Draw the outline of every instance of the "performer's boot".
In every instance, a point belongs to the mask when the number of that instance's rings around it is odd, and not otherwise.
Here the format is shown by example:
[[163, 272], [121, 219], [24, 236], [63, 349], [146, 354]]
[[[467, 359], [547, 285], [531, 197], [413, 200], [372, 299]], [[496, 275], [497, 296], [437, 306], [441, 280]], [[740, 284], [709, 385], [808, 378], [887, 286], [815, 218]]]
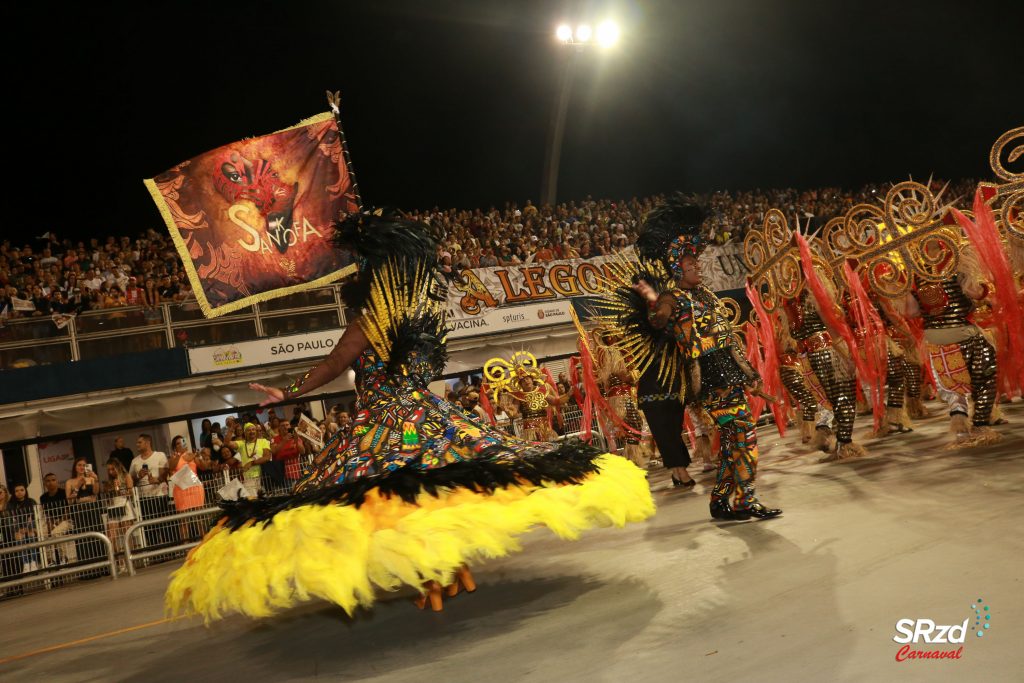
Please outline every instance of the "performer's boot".
[[750, 519], [751, 513], [747, 511], [733, 510], [727, 503], [725, 498], [719, 498], [711, 502], [710, 507], [710, 513], [713, 518], [718, 520], [733, 521], [744, 521]]
[[429, 600], [432, 611], [438, 612], [443, 610], [442, 586], [436, 581], [428, 581], [424, 587], [425, 591], [414, 600], [414, 604], [420, 609], [424, 609]]
[[438, 612], [443, 610], [443, 598], [446, 594], [450, 598], [456, 596], [461, 589], [470, 593], [475, 591], [477, 587], [474, 579], [468, 567], [464, 565], [455, 572], [452, 583], [444, 587], [437, 581], [429, 581], [424, 586], [424, 592], [414, 599], [414, 604], [420, 609], [424, 609], [429, 601], [432, 611]]
[[712, 491], [711, 496], [710, 509], [710, 513], [713, 519], [729, 521], [741, 521], [748, 520], [751, 516], [749, 512], [734, 509], [730, 506], [729, 502], [732, 497], [733, 489], [733, 483], [730, 479], [718, 483]]
[[866, 449], [858, 444], [851, 442], [837, 442], [835, 449], [827, 455], [819, 459], [818, 463], [828, 463], [850, 458], [867, 455]]
[[738, 489], [739, 499], [734, 513], [745, 513], [758, 519], [768, 519], [782, 515], [782, 509], [768, 508], [757, 500], [754, 489], [754, 482], [751, 480], [743, 484], [739, 484]]
[[754, 517], [760, 519], [768, 519], [782, 515], [783, 510], [776, 508], [769, 508], [758, 502], [757, 502], [745, 511], [749, 512]]
[[476, 591], [476, 585], [473, 577], [467, 566], [463, 565], [456, 573], [452, 583], [445, 588], [446, 597], [455, 597], [461, 589], [469, 593]]

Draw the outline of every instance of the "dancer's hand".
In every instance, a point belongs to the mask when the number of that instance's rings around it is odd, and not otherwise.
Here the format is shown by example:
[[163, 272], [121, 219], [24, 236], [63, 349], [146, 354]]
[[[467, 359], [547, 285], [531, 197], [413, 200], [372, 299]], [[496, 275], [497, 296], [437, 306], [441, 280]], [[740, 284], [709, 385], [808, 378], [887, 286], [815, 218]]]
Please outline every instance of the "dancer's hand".
[[253, 390], [265, 393], [268, 397], [259, 404], [260, 407], [264, 407], [268, 405], [281, 402], [284, 398], [284, 392], [280, 389], [275, 387], [271, 387], [257, 383], [250, 383], [249, 388]]
[[636, 282], [632, 287], [632, 289], [643, 297], [647, 302], [655, 302], [657, 299], [657, 295], [653, 288], [645, 281], [641, 279]]

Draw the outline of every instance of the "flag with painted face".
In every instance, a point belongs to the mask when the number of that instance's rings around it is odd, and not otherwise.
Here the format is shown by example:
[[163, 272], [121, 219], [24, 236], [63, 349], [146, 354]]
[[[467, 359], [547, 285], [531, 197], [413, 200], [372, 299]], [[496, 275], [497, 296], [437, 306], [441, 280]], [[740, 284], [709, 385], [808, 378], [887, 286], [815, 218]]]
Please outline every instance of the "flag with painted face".
[[334, 248], [332, 223], [342, 214], [360, 210], [360, 202], [341, 133], [333, 113], [325, 113], [278, 132], [225, 145], [178, 164], [166, 172], [144, 181], [165, 221], [205, 317], [216, 317], [266, 300], [314, 288], [333, 282], [354, 271], [351, 255]]

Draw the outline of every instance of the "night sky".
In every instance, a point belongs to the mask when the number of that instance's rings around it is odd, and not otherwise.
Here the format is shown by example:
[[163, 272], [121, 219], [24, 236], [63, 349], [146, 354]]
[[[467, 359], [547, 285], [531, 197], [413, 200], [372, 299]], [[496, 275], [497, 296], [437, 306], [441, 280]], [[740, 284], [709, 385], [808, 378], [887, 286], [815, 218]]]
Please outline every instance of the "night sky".
[[[645, 196], [662, 191], [837, 185], [927, 177], [987, 177], [987, 149], [1001, 132], [1024, 123], [1024, 56], [1019, 43], [1024, 17], [1020, 2], [848, 2], [759, 0], [592, 2], [440, 1], [406, 2], [296, 2], [141, 3], [129, 12], [93, 6], [63, 11], [42, 2], [17, 9], [8, 30], [26, 42], [9, 53], [8, 146], [16, 155], [17, 192], [34, 207], [29, 231], [77, 235], [133, 234], [163, 225], [141, 182], [196, 154], [247, 136], [269, 133], [326, 109], [324, 90], [341, 90], [343, 123], [364, 202], [410, 207], [474, 207], [538, 197], [549, 125], [567, 49], [553, 41], [553, 30], [561, 20], [615, 18], [624, 34], [617, 49], [579, 53], [568, 118], [558, 198]], [[4, 236], [24, 234], [9, 223]]]

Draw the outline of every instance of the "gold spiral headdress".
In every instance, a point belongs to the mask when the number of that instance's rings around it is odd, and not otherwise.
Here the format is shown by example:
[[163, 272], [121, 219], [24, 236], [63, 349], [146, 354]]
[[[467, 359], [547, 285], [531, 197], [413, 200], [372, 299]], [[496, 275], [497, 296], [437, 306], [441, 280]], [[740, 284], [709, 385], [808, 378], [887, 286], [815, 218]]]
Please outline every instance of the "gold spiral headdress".
[[856, 204], [842, 216], [829, 220], [824, 229], [824, 242], [832, 248], [845, 252], [845, 256], [857, 258], [859, 270], [865, 274], [872, 289], [881, 296], [894, 299], [901, 298], [909, 292], [915, 278], [927, 282], [937, 282], [950, 278], [956, 273], [964, 240], [960, 228], [945, 220], [950, 205], [941, 205], [940, 200], [945, 188], [936, 195], [925, 185], [912, 181], [895, 184], [887, 193], [881, 205]]
[[[796, 298], [803, 291], [804, 281], [799, 250], [794, 240], [794, 232], [790, 227], [784, 214], [779, 209], [769, 209], [761, 227], [751, 229], [744, 240], [743, 249], [743, 259], [749, 272], [751, 285], [760, 296], [766, 311], [774, 311], [782, 300]], [[836, 257], [823, 248], [822, 240], [810, 236], [809, 241], [814, 252], [812, 262], [821, 277], [835, 283], [834, 261]], [[797, 230], [801, 229], [798, 221]]]
[[536, 357], [528, 351], [516, 351], [509, 360], [499, 357], [490, 358], [485, 364], [483, 369], [485, 378], [491, 390], [493, 398], [497, 403], [499, 395], [502, 391], [513, 391], [519, 389], [519, 382], [526, 377], [531, 378], [540, 390], [546, 393], [548, 389], [546, 382], [546, 377], [539, 367]]
[[998, 138], [991, 148], [989, 156], [990, 168], [1001, 183], [984, 182], [980, 185], [995, 213], [999, 227], [1006, 237], [1024, 242], [1024, 170], [1010, 170], [1006, 164], [1016, 164], [1024, 159], [1024, 126], [1009, 130]]

